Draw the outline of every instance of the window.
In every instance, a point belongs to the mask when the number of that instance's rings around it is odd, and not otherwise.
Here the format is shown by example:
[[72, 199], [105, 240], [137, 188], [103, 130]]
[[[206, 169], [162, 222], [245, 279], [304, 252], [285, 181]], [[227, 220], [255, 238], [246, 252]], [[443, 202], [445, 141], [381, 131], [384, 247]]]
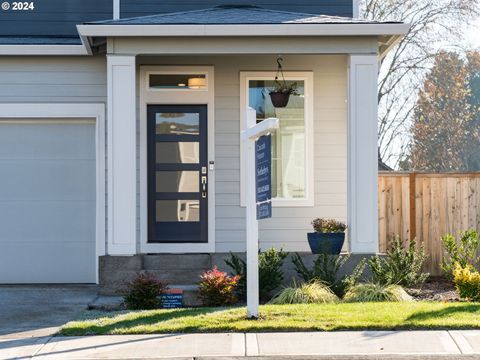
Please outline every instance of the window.
[[[269, 92], [274, 86], [274, 72], [270, 73], [242, 73], [242, 104], [243, 114], [248, 105], [256, 111], [257, 123], [272, 116], [280, 119], [280, 128], [272, 136], [272, 195], [274, 199], [273, 204], [277, 206], [313, 206], [313, 144], [311, 139], [313, 125], [312, 112], [312, 73], [285, 73], [285, 78], [288, 84], [296, 83], [298, 95], [292, 95], [286, 108], [275, 108], [270, 99]], [[243, 117], [242, 129], [245, 129], [245, 117]], [[242, 203], [244, 198], [242, 193]]]
[[207, 75], [204, 73], [163, 73], [159, 72], [157, 73], [152, 73], [148, 74], [148, 88], [151, 90], [207, 90]]

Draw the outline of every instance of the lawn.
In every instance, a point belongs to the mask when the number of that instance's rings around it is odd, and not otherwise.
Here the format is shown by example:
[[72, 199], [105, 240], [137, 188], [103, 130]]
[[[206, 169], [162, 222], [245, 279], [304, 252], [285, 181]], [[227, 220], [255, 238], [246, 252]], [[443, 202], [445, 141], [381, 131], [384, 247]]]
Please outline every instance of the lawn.
[[265, 305], [260, 308], [261, 320], [249, 320], [245, 317], [246, 309], [242, 307], [226, 308], [200, 308], [165, 310], [106, 312], [87, 311], [76, 321], [68, 322], [60, 331], [60, 335], [125, 334], [218, 332], [254, 332], [277, 331], [322, 331], [347, 330], [439, 329], [467, 329], [480, 328], [480, 303], [404, 302], [406, 303], [349, 303], [309, 305]]

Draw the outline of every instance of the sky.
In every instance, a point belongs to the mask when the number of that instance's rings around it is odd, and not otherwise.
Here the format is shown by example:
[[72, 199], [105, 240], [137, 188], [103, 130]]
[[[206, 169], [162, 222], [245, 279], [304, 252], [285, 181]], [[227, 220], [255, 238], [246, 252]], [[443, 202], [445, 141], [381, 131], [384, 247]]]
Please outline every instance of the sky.
[[467, 39], [466, 37], [467, 42], [471, 43], [474, 48], [480, 48], [480, 18], [478, 18], [472, 25], [466, 34]]

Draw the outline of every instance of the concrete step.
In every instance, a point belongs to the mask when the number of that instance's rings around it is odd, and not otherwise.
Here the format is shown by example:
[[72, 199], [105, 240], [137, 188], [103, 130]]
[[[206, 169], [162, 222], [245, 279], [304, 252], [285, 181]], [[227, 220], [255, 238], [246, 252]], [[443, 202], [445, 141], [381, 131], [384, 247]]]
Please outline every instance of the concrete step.
[[208, 269], [212, 267], [212, 260], [209, 254], [160, 254], [156, 255], [143, 255], [143, 269], [148, 271], [151, 270], [191, 270]]

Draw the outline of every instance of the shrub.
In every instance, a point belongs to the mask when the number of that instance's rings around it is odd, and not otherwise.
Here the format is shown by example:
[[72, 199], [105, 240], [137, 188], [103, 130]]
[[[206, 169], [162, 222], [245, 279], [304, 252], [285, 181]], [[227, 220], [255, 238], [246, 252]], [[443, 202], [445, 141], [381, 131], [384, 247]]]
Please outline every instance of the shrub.
[[[265, 301], [269, 299], [271, 292], [279, 287], [283, 279], [283, 272], [282, 268], [284, 259], [289, 255], [281, 249], [277, 251], [274, 247], [264, 252], [259, 252], [259, 295], [261, 300]], [[237, 291], [240, 298], [245, 299], [246, 297], [246, 287], [247, 283], [246, 272], [247, 269], [246, 262], [231, 252], [230, 259], [225, 260], [225, 262], [233, 271], [233, 275], [240, 275], [240, 278]]]
[[458, 263], [454, 267], [453, 275], [455, 286], [461, 298], [472, 301], [479, 302], [480, 300], [480, 274], [469, 265], [463, 267]]
[[351, 274], [339, 278], [338, 273], [348, 260], [350, 255], [341, 256], [337, 255], [319, 254], [315, 261], [312, 269], [307, 268], [299, 254], [297, 252], [292, 258], [295, 269], [298, 274], [305, 282], [320, 281], [329, 287], [338, 297], [342, 297], [348, 289], [358, 283], [359, 280], [363, 273], [366, 266], [366, 260], [362, 259], [353, 270]]
[[333, 219], [317, 218], [316, 217], [311, 223], [315, 232], [320, 233], [344, 233], [346, 229], [346, 224], [342, 222]]
[[383, 285], [399, 285], [409, 287], [421, 284], [428, 278], [429, 274], [422, 272], [422, 268], [427, 256], [423, 244], [417, 249], [417, 244], [415, 240], [409, 241], [408, 247], [405, 248], [398, 236], [393, 239], [385, 258], [377, 256], [373, 257], [369, 260], [369, 265], [371, 269], [373, 283]]
[[294, 282], [292, 286], [285, 288], [275, 295], [269, 303], [272, 304], [298, 304], [317, 303], [315, 304], [324, 303], [332, 303], [338, 301], [338, 297], [333, 293], [329, 287], [319, 282], [304, 283], [299, 285]]
[[408, 295], [402, 287], [398, 285], [387, 285], [368, 283], [370, 284], [359, 284], [349, 289], [345, 295], [344, 301], [349, 302], [392, 302], [411, 301], [412, 299], [410, 295]]
[[479, 235], [477, 231], [473, 229], [459, 233], [460, 238], [458, 242], [452, 234], [447, 234], [441, 237], [441, 241], [444, 249], [448, 256], [444, 256], [442, 260], [441, 267], [446, 277], [451, 280], [453, 279], [453, 272], [455, 269], [455, 264], [458, 263], [461, 268], [466, 268], [469, 266], [476, 267], [478, 263], [477, 251], [479, 246]]
[[201, 280], [199, 284], [199, 296], [205, 306], [223, 306], [236, 303], [238, 300], [235, 292], [240, 276], [230, 276], [225, 272], [219, 271], [216, 266], [211, 270], [207, 271], [201, 275]]
[[137, 274], [133, 280], [127, 283], [127, 289], [128, 293], [124, 297], [124, 301], [127, 309], [137, 310], [157, 309], [161, 304], [161, 299], [158, 297], [166, 290], [166, 285], [152, 274], [143, 272]]

